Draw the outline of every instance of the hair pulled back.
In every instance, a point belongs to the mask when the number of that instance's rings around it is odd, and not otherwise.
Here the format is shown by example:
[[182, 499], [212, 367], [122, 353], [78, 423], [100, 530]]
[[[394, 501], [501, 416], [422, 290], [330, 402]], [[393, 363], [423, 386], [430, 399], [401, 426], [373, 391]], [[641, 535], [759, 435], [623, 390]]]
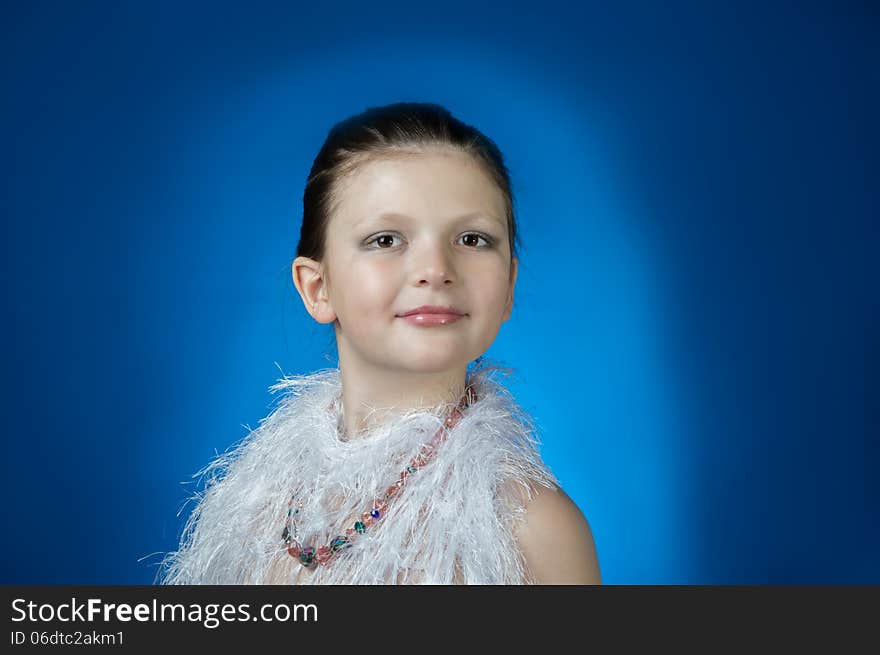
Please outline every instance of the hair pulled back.
[[324, 260], [327, 226], [335, 207], [337, 189], [341, 180], [371, 158], [396, 155], [441, 146], [456, 148], [473, 156], [495, 182], [504, 196], [511, 256], [516, 257], [517, 236], [510, 177], [501, 152], [495, 143], [476, 128], [462, 122], [439, 104], [402, 102], [371, 108], [337, 123], [330, 131], [311, 168], [303, 196], [303, 218], [296, 256], [308, 257], [319, 262]]

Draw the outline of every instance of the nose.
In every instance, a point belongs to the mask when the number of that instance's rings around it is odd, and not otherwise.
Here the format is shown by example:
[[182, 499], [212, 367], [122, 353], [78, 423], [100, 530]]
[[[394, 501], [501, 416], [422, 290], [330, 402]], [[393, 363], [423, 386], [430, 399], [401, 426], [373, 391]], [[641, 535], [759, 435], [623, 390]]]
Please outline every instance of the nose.
[[430, 243], [418, 250], [413, 250], [414, 261], [413, 266], [413, 276], [417, 285], [441, 286], [452, 284], [455, 278], [453, 262], [448, 249], [442, 244]]

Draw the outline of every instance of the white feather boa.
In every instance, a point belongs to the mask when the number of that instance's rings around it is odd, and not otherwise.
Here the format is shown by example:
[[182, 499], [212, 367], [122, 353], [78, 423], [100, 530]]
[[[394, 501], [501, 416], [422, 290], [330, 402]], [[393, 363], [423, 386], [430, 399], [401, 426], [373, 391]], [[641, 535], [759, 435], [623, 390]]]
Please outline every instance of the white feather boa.
[[325, 369], [308, 375], [282, 378], [271, 390], [285, 392], [271, 414], [233, 449], [221, 455], [196, 475], [208, 475], [204, 491], [193, 496], [196, 504], [184, 527], [179, 550], [165, 555], [157, 579], [161, 584], [528, 584], [532, 582], [513, 535], [536, 485], [553, 488], [559, 484], [540, 457], [534, 426], [503, 385], [489, 375], [498, 367], [471, 368], [467, 380], [478, 396], [426, 466], [413, 474], [397, 496], [390, 500], [385, 515], [325, 567], [304, 568], [288, 554], [281, 536], [291, 494], [305, 503], [297, 517], [300, 542], [322, 546], [345, 531], [391, 485], [421, 447], [435, 435], [451, 405], [394, 414], [377, 427], [351, 441], [342, 441], [341, 381], [338, 369]]

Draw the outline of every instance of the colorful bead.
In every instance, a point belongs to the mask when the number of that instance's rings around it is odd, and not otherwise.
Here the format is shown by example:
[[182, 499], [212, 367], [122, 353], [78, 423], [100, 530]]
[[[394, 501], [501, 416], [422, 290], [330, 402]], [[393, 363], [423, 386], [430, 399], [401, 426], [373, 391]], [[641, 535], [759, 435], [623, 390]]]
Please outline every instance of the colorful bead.
[[300, 561], [304, 566], [309, 567], [315, 565], [315, 555], [313, 547], [309, 546], [302, 549], [299, 557]]
[[451, 414], [445, 421], [445, 425], [449, 428], [455, 427], [458, 423], [462, 416], [460, 410], [456, 408]]
[[331, 541], [330, 547], [331, 551], [335, 553], [348, 548], [351, 546], [351, 542], [347, 537], [341, 536], [337, 536]]
[[357, 521], [354, 525], [354, 529], [359, 533], [364, 533], [366, 530], [366, 526], [361, 521]]
[[290, 543], [287, 549], [290, 556], [296, 559], [300, 558], [301, 551], [301, 547], [299, 543], [295, 540]]
[[411, 466], [407, 466], [406, 471], [411, 474], [415, 473], [417, 470], [415, 466], [409, 465]]
[[379, 519], [381, 515], [380, 511], [378, 509], [375, 509], [371, 510], [370, 515], [373, 519]]
[[333, 554], [328, 546], [319, 547], [315, 556], [316, 561], [323, 566], [327, 564], [333, 556]]

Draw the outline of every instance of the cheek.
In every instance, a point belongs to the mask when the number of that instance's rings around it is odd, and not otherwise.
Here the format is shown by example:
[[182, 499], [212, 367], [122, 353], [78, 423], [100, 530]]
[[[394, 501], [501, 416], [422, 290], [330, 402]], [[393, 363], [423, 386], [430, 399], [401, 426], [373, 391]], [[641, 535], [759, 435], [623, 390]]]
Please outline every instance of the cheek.
[[345, 308], [356, 311], [361, 315], [384, 314], [392, 308], [397, 286], [394, 270], [390, 266], [377, 262], [356, 263], [348, 267], [345, 273], [345, 283], [342, 292]]
[[507, 268], [494, 262], [481, 267], [479, 271], [474, 271], [473, 280], [475, 280], [474, 290], [471, 295], [479, 300], [480, 305], [486, 312], [497, 313], [502, 312], [506, 303], [509, 289], [509, 272]]

